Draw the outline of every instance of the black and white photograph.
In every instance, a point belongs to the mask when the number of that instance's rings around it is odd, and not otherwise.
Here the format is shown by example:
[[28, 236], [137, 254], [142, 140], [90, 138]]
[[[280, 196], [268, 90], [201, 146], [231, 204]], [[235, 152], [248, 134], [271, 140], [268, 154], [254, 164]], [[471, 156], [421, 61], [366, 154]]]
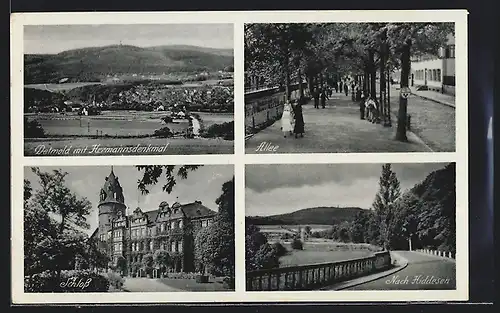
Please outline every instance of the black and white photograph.
[[24, 293], [127, 292], [197, 292], [234, 291], [235, 280], [234, 195], [234, 167], [230, 165], [139, 165], [135, 166], [97, 166], [25, 167], [24, 182]]
[[198, 154], [234, 154], [234, 71], [233, 40], [234, 26], [230, 24], [154, 24], [100, 25], [24, 25], [24, 155], [29, 156], [183, 155]]
[[456, 219], [456, 163], [417, 163], [351, 164], [298, 164], [246, 165], [245, 223], [246, 291], [355, 290], [456, 290], [456, 257], [457, 252]]
[[264, 153], [338, 153], [411, 152], [455, 152], [455, 22], [354, 23], [249, 23], [244, 25], [245, 109], [245, 149], [247, 154]]

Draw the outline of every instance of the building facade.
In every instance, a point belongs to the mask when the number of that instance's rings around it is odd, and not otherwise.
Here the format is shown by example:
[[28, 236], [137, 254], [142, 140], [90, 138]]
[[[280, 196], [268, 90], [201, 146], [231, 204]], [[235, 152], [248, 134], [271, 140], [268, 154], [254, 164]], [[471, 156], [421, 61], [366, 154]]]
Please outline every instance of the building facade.
[[446, 45], [440, 48], [435, 55], [427, 55], [412, 59], [411, 66], [411, 78], [410, 85], [417, 87], [424, 86], [428, 89], [449, 94], [455, 94], [455, 37], [451, 34], [448, 36]]
[[146, 275], [143, 259], [146, 255], [154, 256], [156, 251], [161, 250], [169, 254], [171, 262], [168, 266], [154, 266], [156, 275], [160, 272], [195, 272], [201, 265], [195, 263], [194, 238], [199, 230], [210, 225], [213, 221], [217, 213], [203, 205], [200, 201], [184, 204], [176, 202], [171, 205], [164, 201], [160, 203], [157, 210], [144, 211], [137, 207], [132, 213], [128, 215], [122, 188], [118, 178], [111, 168], [111, 173], [105, 178], [105, 182], [100, 191], [100, 200], [98, 206], [98, 227], [91, 236], [98, 244], [99, 248], [107, 254], [111, 264], [116, 266], [120, 259], [126, 260], [126, 274]]

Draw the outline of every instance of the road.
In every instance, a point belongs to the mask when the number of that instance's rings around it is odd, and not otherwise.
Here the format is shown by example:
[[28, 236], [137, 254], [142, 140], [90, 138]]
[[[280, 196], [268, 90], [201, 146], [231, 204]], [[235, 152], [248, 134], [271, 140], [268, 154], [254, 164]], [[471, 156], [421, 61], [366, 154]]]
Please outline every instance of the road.
[[[321, 153], [338, 152], [429, 152], [428, 148], [417, 138], [409, 138], [409, 142], [395, 141], [396, 121], [393, 127], [384, 127], [380, 124], [373, 124], [365, 120], [360, 120], [359, 104], [351, 100], [351, 96], [346, 96], [340, 93], [334, 93], [324, 109], [315, 109], [312, 102], [303, 106], [303, 111], [305, 126], [305, 138], [295, 138], [291, 136], [284, 137], [280, 127], [280, 120], [262, 130], [246, 141], [246, 153], [310, 153], [317, 152]], [[256, 151], [263, 143], [277, 148], [272, 151]]]
[[411, 251], [397, 251], [397, 253], [408, 260], [408, 266], [400, 271], [385, 277], [346, 289], [344, 290], [452, 290], [456, 289], [456, 269], [455, 262], [439, 257]]
[[171, 287], [158, 281], [154, 279], [142, 278], [125, 278], [124, 289], [131, 292], [175, 292], [184, 291], [179, 289]]

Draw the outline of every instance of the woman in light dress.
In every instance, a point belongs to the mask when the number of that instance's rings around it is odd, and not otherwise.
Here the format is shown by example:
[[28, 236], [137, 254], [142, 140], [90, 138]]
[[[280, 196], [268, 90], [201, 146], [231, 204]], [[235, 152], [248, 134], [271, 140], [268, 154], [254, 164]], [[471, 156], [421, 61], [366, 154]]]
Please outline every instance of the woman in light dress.
[[294, 128], [294, 122], [293, 111], [290, 102], [286, 102], [284, 106], [284, 110], [281, 119], [281, 127], [283, 134], [286, 139], [287, 135], [287, 134], [291, 134]]

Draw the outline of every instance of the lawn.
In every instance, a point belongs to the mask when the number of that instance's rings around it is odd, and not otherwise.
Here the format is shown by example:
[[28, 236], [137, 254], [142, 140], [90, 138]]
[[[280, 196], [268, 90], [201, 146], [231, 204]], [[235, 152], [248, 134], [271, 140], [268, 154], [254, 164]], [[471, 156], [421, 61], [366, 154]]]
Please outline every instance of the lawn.
[[367, 249], [346, 249], [348, 245], [336, 243], [332, 241], [327, 241], [323, 242], [319, 241], [313, 242], [305, 242], [302, 250], [293, 250], [288, 242], [284, 244], [288, 251], [287, 255], [280, 258], [280, 267], [313, 264], [318, 263], [333, 262], [346, 260], [365, 257], [370, 255], [373, 253]]

